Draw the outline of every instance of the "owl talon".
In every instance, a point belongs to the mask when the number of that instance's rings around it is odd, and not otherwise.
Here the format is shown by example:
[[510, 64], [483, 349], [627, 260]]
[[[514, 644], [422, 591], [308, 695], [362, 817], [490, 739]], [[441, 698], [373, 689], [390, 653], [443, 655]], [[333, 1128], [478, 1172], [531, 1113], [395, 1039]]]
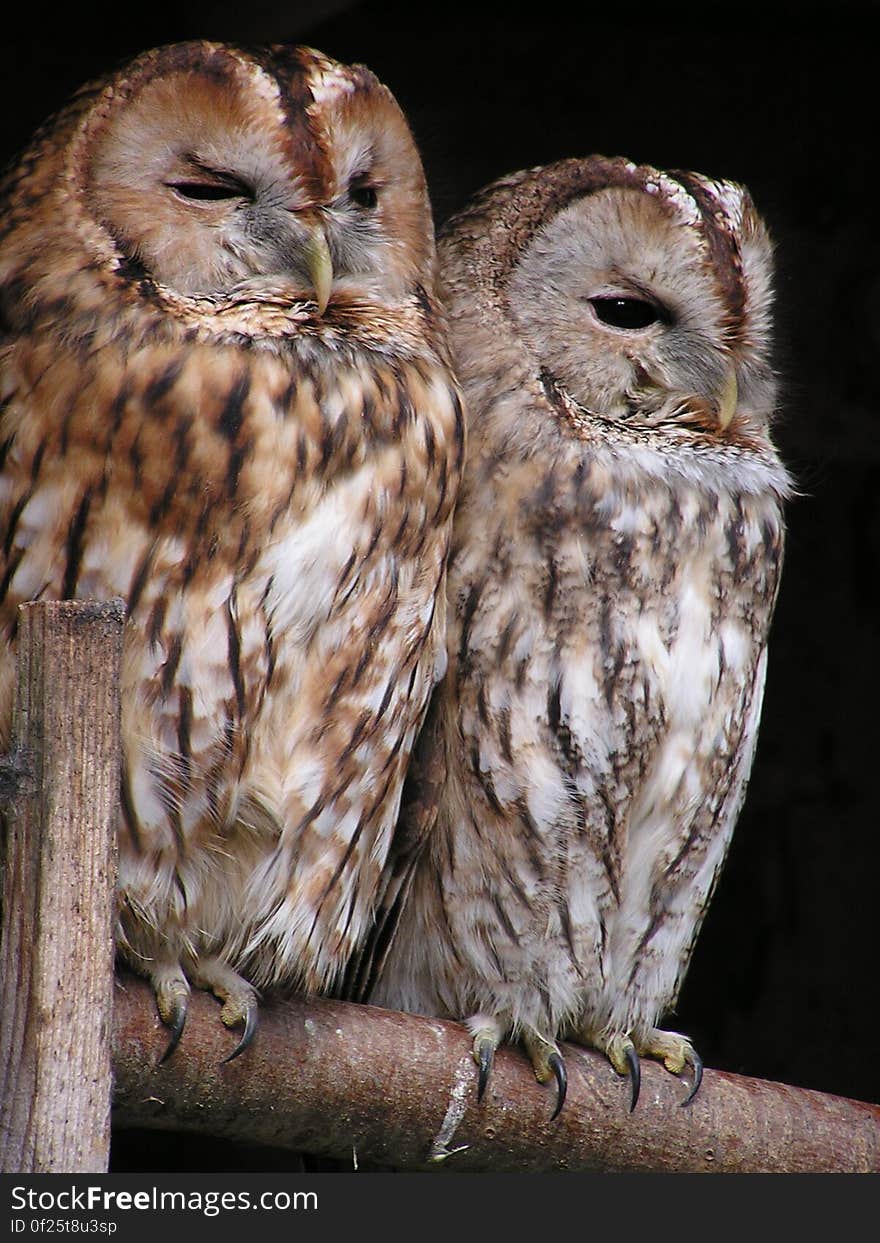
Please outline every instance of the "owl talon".
[[691, 1050], [691, 1056], [689, 1059], [693, 1069], [693, 1080], [689, 1091], [685, 1098], [679, 1103], [681, 1107], [688, 1106], [693, 1100], [697, 1094], [701, 1085], [703, 1074], [703, 1064], [701, 1059], [695, 1050]]
[[162, 1065], [169, 1059], [179, 1044], [183, 1033], [187, 1015], [187, 998], [176, 999], [173, 1007], [169, 1011], [167, 1017], [163, 1014], [161, 1019], [170, 1030], [170, 1039], [164, 1051], [158, 1060], [157, 1065]]
[[567, 1075], [563, 1057], [555, 1042], [547, 1039], [533, 1028], [523, 1033], [523, 1042], [533, 1067], [537, 1082], [544, 1084], [555, 1078], [557, 1089], [557, 1100], [551, 1121], [558, 1116], [563, 1106], [567, 1091]]
[[505, 1034], [505, 1027], [496, 1017], [484, 1014], [477, 1014], [466, 1020], [465, 1024], [473, 1038], [472, 1055], [479, 1069], [477, 1100], [481, 1101], [486, 1089], [494, 1062], [495, 1051]]
[[582, 1037], [584, 1042], [604, 1051], [613, 1068], [619, 1075], [629, 1077], [631, 1088], [629, 1113], [634, 1111], [640, 1095], [641, 1075], [639, 1054], [633, 1041], [629, 1036], [616, 1035], [608, 1039], [595, 1039], [585, 1033]]
[[157, 1065], [162, 1065], [171, 1057], [181, 1040], [187, 1016], [190, 987], [182, 968], [178, 962], [165, 962], [152, 963], [148, 974], [154, 993], [158, 1012], [163, 1024], [170, 1030], [170, 1039], [163, 1053], [158, 1060]]
[[552, 1053], [548, 1059], [548, 1063], [554, 1074], [557, 1085], [557, 1103], [550, 1120], [555, 1120], [560, 1113], [565, 1102], [567, 1091], [567, 1074], [563, 1057], [558, 1053]]
[[475, 1042], [474, 1055], [479, 1068], [477, 1096], [478, 1103], [482, 1100], [487, 1086], [494, 1061], [495, 1045], [490, 1039], [485, 1037], [478, 1042]]
[[220, 1017], [225, 1026], [231, 1028], [244, 1022], [244, 1031], [238, 1044], [229, 1056], [223, 1059], [224, 1064], [240, 1056], [249, 1046], [257, 1028], [259, 996], [255, 989], [232, 968], [219, 957], [207, 957], [199, 960], [192, 973], [193, 982], [200, 988], [213, 993], [223, 1004]]
[[640, 1051], [643, 1055], [662, 1061], [667, 1071], [679, 1077], [688, 1066], [692, 1067], [693, 1078], [689, 1091], [680, 1104], [683, 1108], [691, 1103], [699, 1090], [703, 1075], [703, 1064], [688, 1038], [680, 1034], [654, 1028], [649, 1031], [646, 1039], [640, 1043]]
[[634, 1111], [640, 1095], [640, 1084], [641, 1080], [639, 1056], [633, 1044], [628, 1044], [624, 1052], [631, 1088], [631, 1097], [629, 1109], [630, 1114]]
[[244, 1031], [235, 1049], [223, 1060], [223, 1065], [233, 1061], [248, 1048], [251, 1043], [257, 1028], [258, 1014], [257, 1006], [255, 1005], [249, 1008], [245, 1016], [245, 1024]]

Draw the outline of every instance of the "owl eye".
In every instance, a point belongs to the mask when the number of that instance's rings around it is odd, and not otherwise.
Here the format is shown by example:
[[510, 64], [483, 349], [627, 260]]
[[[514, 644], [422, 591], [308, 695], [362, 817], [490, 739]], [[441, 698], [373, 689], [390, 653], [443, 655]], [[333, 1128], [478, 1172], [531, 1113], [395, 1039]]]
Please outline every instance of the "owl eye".
[[197, 181], [184, 181], [168, 183], [171, 189], [184, 198], [194, 201], [220, 201], [252, 196], [250, 188], [236, 179], [229, 179]]
[[365, 182], [352, 182], [349, 187], [349, 197], [354, 204], [363, 210], [372, 210], [377, 206], [378, 194], [375, 186]]
[[643, 299], [624, 297], [597, 297], [589, 300], [598, 318], [604, 323], [614, 327], [626, 330], [635, 330], [645, 328], [663, 318], [661, 311], [655, 304]]

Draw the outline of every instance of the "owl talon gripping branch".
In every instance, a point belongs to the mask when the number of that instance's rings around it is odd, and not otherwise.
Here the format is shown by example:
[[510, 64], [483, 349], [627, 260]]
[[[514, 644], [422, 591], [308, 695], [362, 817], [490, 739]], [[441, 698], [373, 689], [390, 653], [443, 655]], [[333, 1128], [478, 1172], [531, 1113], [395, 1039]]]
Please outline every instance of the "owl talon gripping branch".
[[[522, 1042], [532, 1064], [536, 1079], [542, 1084], [555, 1080], [557, 1091], [557, 1098], [551, 1121], [557, 1117], [563, 1108], [567, 1092], [567, 1075], [563, 1057], [555, 1042], [547, 1040], [534, 1030], [525, 1030], [522, 1036]], [[479, 1068], [477, 1096], [478, 1102], [482, 1100], [488, 1083], [494, 1061], [495, 1051], [505, 1034], [504, 1026], [500, 1020], [477, 1015], [467, 1023], [473, 1035], [473, 1056]]]
[[[221, 1016], [222, 1020], [228, 1028], [244, 1022], [244, 1030], [237, 1045], [229, 1055], [221, 1060], [225, 1064], [232, 1062], [248, 1049], [252, 1042], [258, 1026], [258, 1006], [255, 999], [241, 1015], [231, 1011], [227, 1014], [228, 1006], [224, 1006]], [[164, 1064], [178, 1047], [184, 1030], [188, 1009], [186, 1000], [179, 1000], [167, 1018], [162, 1014], [163, 1021], [170, 1030], [170, 1039], [164, 1051], [158, 1060], [158, 1065]]]
[[187, 1014], [187, 998], [176, 1000], [172, 1008], [167, 1015], [160, 1010], [160, 1017], [170, 1032], [170, 1037], [165, 1049], [158, 1060], [158, 1065], [164, 1064], [171, 1056], [179, 1045], [184, 1030]]
[[551, 1053], [548, 1059], [548, 1064], [554, 1076], [557, 1086], [557, 1103], [550, 1120], [553, 1121], [560, 1113], [564, 1105], [567, 1093], [567, 1074], [564, 1061], [560, 1052]]
[[158, 1060], [160, 1066], [169, 1059], [179, 1045], [186, 1022], [190, 989], [189, 983], [179, 964], [164, 964], [154, 967], [151, 971], [145, 970], [151, 982], [156, 1000], [156, 1008], [163, 1023], [169, 1030], [170, 1035], [167, 1046]]
[[631, 1087], [631, 1095], [629, 1109], [631, 1113], [635, 1110], [640, 1094], [641, 1079], [640, 1060], [635, 1048], [630, 1044], [625, 1051], [626, 1071], [629, 1075]]
[[695, 1097], [702, 1083], [703, 1071], [703, 1062], [687, 1037], [674, 1032], [669, 1032], [654, 1028], [649, 1032], [645, 1041], [640, 1044], [642, 1055], [662, 1061], [667, 1071], [679, 1077], [689, 1065], [692, 1071], [692, 1081], [688, 1093], [680, 1103], [682, 1107], [689, 1105]]
[[567, 1075], [563, 1058], [559, 1049], [555, 1042], [547, 1039], [533, 1029], [526, 1029], [521, 1039], [532, 1064], [536, 1079], [542, 1084], [548, 1083], [553, 1077], [557, 1087], [557, 1102], [550, 1119], [554, 1120], [559, 1114], [564, 1104], [567, 1092]]
[[606, 1041], [594, 1038], [589, 1034], [583, 1034], [583, 1041], [603, 1051], [617, 1073], [629, 1078], [631, 1087], [630, 1112], [634, 1110], [639, 1099], [641, 1080], [640, 1056], [662, 1061], [667, 1071], [679, 1077], [688, 1065], [692, 1070], [692, 1082], [687, 1094], [679, 1105], [686, 1106], [693, 1101], [701, 1085], [703, 1073], [702, 1061], [687, 1038], [678, 1034], [654, 1028], [650, 1030], [646, 1038], [637, 1042], [626, 1036], [616, 1036]]
[[247, 1049], [253, 1038], [257, 1027], [259, 996], [256, 990], [236, 972], [219, 958], [207, 957], [200, 959], [192, 975], [193, 983], [198, 987], [214, 994], [223, 1004], [220, 1016], [224, 1025], [229, 1029], [244, 1023], [244, 1031], [237, 1046], [223, 1061], [227, 1063], [232, 1061]]
[[477, 1097], [478, 1102], [482, 1100], [488, 1083], [494, 1061], [494, 1055], [497, 1043], [488, 1036], [481, 1036], [474, 1041], [474, 1057], [477, 1063], [479, 1071]]
[[467, 1020], [466, 1025], [473, 1038], [472, 1052], [479, 1071], [477, 1095], [478, 1102], [482, 1100], [489, 1080], [494, 1062], [495, 1051], [504, 1037], [504, 1025], [492, 1015], [478, 1014]]
[[689, 1091], [680, 1103], [681, 1108], [687, 1106], [694, 1100], [701, 1086], [703, 1074], [703, 1064], [701, 1059], [694, 1049], [691, 1056], [692, 1076], [692, 1082]]
[[216, 957], [206, 956], [189, 967], [189, 980], [180, 965], [154, 969], [150, 976], [160, 1017], [170, 1032], [170, 1040], [158, 1062], [159, 1066], [171, 1057], [181, 1040], [187, 1018], [190, 984], [200, 989], [213, 993], [223, 1004], [220, 1016], [224, 1025], [230, 1029], [244, 1023], [244, 1030], [237, 1046], [223, 1061], [230, 1062], [246, 1050], [251, 1043], [257, 1028], [259, 995], [253, 987], [228, 965]]
[[243, 1053], [250, 1045], [256, 1032], [258, 1021], [258, 1009], [255, 1005], [248, 1010], [244, 1020], [244, 1031], [236, 1047], [227, 1057], [223, 1059], [224, 1063], [230, 1063]]
[[629, 1112], [634, 1112], [639, 1098], [641, 1083], [641, 1070], [639, 1053], [632, 1039], [628, 1036], [616, 1035], [607, 1040], [596, 1039], [586, 1033], [582, 1035], [583, 1043], [593, 1046], [605, 1054], [615, 1071], [622, 1077], [628, 1077], [630, 1085], [630, 1097]]

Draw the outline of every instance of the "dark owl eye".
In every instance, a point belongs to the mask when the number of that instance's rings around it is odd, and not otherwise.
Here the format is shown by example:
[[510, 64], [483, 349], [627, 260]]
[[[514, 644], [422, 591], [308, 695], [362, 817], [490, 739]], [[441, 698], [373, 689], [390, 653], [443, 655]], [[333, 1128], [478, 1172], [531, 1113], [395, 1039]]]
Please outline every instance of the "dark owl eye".
[[626, 330], [635, 330], [645, 328], [663, 318], [660, 310], [655, 304], [643, 299], [623, 297], [598, 297], [589, 300], [598, 318], [604, 323], [614, 327]]
[[195, 201], [218, 201], [246, 197], [252, 197], [250, 189], [242, 183], [235, 180], [213, 180], [169, 183], [170, 187], [184, 198]]
[[377, 206], [378, 198], [377, 190], [372, 184], [360, 182], [350, 184], [349, 191], [349, 196], [352, 202], [361, 209], [368, 210], [372, 210]]

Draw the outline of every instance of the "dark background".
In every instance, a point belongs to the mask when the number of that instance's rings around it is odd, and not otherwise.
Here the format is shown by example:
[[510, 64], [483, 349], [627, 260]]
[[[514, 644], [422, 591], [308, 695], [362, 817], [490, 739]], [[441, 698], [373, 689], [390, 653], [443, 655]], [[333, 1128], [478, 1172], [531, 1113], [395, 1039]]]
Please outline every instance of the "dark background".
[[[746, 182], [777, 241], [778, 359], [784, 393], [776, 438], [801, 490], [789, 508], [788, 551], [774, 630], [762, 728], [750, 789], [726, 868], [700, 938], [673, 1025], [690, 1034], [708, 1066], [880, 1102], [880, 1058], [876, 1057], [878, 878], [878, 574], [880, 570], [880, 272], [875, 221], [880, 41], [874, 30], [878, 9], [869, 4], [698, 3], [535, 5], [533, 10], [450, 4], [236, 2], [185, 4], [175, 14], [156, 7], [121, 22], [119, 9], [78, 7], [37, 27], [40, 9], [7, 44], [0, 99], [3, 156], [14, 154], [41, 120], [84, 80], [155, 44], [196, 36], [247, 42], [302, 40], [343, 61], [364, 61], [392, 88], [410, 119], [423, 154], [438, 224], [481, 186], [500, 174], [562, 157], [600, 152], [665, 167], [693, 169]], [[115, 1168], [207, 1168], [230, 1160], [224, 1149], [156, 1137], [160, 1157], [133, 1135], [115, 1137]]]

